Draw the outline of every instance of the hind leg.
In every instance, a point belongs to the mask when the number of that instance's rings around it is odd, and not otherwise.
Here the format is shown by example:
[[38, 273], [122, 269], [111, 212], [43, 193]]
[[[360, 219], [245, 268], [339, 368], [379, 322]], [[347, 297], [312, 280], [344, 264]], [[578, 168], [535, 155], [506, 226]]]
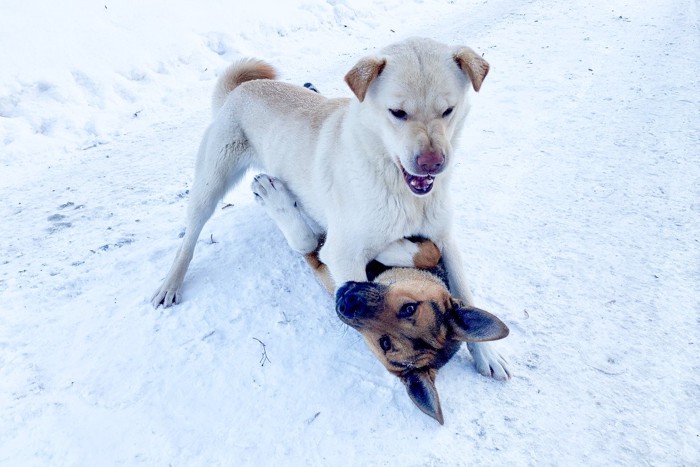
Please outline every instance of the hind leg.
[[223, 143], [221, 138], [212, 138], [212, 133], [217, 137], [215, 129], [209, 128], [200, 147], [195, 173], [195, 177], [188, 200], [186, 228], [184, 237], [169, 271], [162, 283], [152, 296], [151, 303], [156, 308], [161, 305], [166, 308], [181, 301], [181, 287], [187, 270], [195, 249], [196, 243], [203, 227], [213, 213], [216, 205], [228, 189], [236, 184], [247, 170], [248, 149], [243, 139], [227, 144]]

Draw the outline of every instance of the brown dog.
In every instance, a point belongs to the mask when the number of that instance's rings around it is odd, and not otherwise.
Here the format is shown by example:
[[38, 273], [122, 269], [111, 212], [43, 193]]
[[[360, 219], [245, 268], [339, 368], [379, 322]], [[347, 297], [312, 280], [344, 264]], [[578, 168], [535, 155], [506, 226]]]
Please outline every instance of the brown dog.
[[[467, 306], [450, 295], [438, 249], [430, 240], [411, 239], [419, 248], [412, 256], [414, 267], [387, 267], [375, 261], [368, 265], [368, 282], [347, 282], [336, 291], [336, 312], [341, 320], [361, 333], [368, 346], [387, 370], [401, 379], [410, 397], [420, 410], [443, 424], [444, 420], [435, 383], [437, 372], [459, 349], [463, 342], [481, 342], [505, 338], [509, 332], [507, 326], [495, 316], [481, 309]], [[315, 252], [305, 256], [324, 285], [331, 280], [324, 265]]]

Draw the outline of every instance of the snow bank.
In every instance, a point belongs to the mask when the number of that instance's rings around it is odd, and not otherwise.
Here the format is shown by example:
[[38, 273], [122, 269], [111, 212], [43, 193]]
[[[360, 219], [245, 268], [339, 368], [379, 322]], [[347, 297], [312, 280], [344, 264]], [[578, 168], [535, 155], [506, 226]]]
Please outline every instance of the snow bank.
[[[26, 2], [6, 8], [0, 18], [0, 40], [3, 62], [11, 65], [0, 68], [0, 114], [4, 127], [3, 142], [13, 153], [27, 156], [50, 149], [65, 152], [106, 143], [121, 135], [131, 119], [180, 108], [185, 83], [211, 80], [217, 71], [237, 57], [259, 55], [282, 65], [298, 64], [300, 56], [312, 58], [323, 40], [356, 42], [382, 25], [380, 17], [396, 9], [419, 12], [422, 2], [407, 3], [394, 0], [353, 2], [312, 0], [239, 2], [208, 0], [198, 3], [162, 1], [147, 2], [129, 1], [99, 3], [77, 0], [66, 4]], [[291, 46], [300, 53], [294, 57], [287, 55]]]

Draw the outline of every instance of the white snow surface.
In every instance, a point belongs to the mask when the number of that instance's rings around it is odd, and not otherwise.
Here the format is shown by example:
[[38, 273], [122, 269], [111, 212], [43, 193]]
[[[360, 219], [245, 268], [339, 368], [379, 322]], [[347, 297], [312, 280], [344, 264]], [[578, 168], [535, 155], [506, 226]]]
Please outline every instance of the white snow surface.
[[[700, 465], [700, 36], [697, 0], [646, 2], [616, 0], [522, 1], [508, 0], [311, 0], [98, 2], [1, 1], [0, 14], [0, 446], [0, 466], [49, 465]], [[289, 83], [313, 82], [325, 95], [351, 96], [342, 78], [358, 59], [394, 41], [414, 34], [476, 49], [491, 63], [491, 70], [474, 102], [454, 169], [455, 222], [477, 305], [498, 315], [510, 326], [511, 336], [495, 344], [510, 361], [515, 376], [506, 384], [477, 375], [465, 348], [439, 372], [437, 383], [446, 422], [442, 427], [414, 407], [400, 382], [377, 362], [357, 333], [338, 321], [331, 300], [251, 196], [246, 182], [227, 196], [203, 232], [185, 282], [183, 304], [154, 311], [148, 300], [170, 265], [179, 244], [196, 149], [209, 118], [210, 98], [217, 74], [237, 57], [254, 56], [270, 61]]]

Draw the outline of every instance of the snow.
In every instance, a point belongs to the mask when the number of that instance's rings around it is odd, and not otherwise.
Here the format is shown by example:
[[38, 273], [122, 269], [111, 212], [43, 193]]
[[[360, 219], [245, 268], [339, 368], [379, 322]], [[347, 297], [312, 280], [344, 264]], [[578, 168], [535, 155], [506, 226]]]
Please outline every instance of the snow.
[[[0, 218], [0, 465], [697, 465], [700, 461], [700, 200], [700, 42], [697, 1], [643, 2], [586, 0], [522, 2], [512, 0], [334, 1], [309, 0], [240, 2], [71, 2], [3, 2], [0, 26]], [[477, 305], [498, 315], [511, 327], [510, 337], [495, 344], [511, 361], [514, 379], [504, 384], [477, 375], [465, 348], [439, 373], [437, 382], [446, 423], [442, 427], [413, 407], [400, 382], [377, 363], [357, 334], [338, 322], [330, 299], [243, 186], [229, 194], [203, 232], [185, 283], [182, 305], [153, 311], [148, 299], [169, 266], [179, 242], [196, 149], [209, 117], [210, 98], [217, 74], [238, 56], [255, 56], [273, 63], [286, 82], [313, 82], [325, 95], [352, 95], [341, 79], [356, 61], [391, 42], [413, 34], [474, 48], [488, 60], [492, 69], [473, 105], [455, 170], [456, 224]]]

